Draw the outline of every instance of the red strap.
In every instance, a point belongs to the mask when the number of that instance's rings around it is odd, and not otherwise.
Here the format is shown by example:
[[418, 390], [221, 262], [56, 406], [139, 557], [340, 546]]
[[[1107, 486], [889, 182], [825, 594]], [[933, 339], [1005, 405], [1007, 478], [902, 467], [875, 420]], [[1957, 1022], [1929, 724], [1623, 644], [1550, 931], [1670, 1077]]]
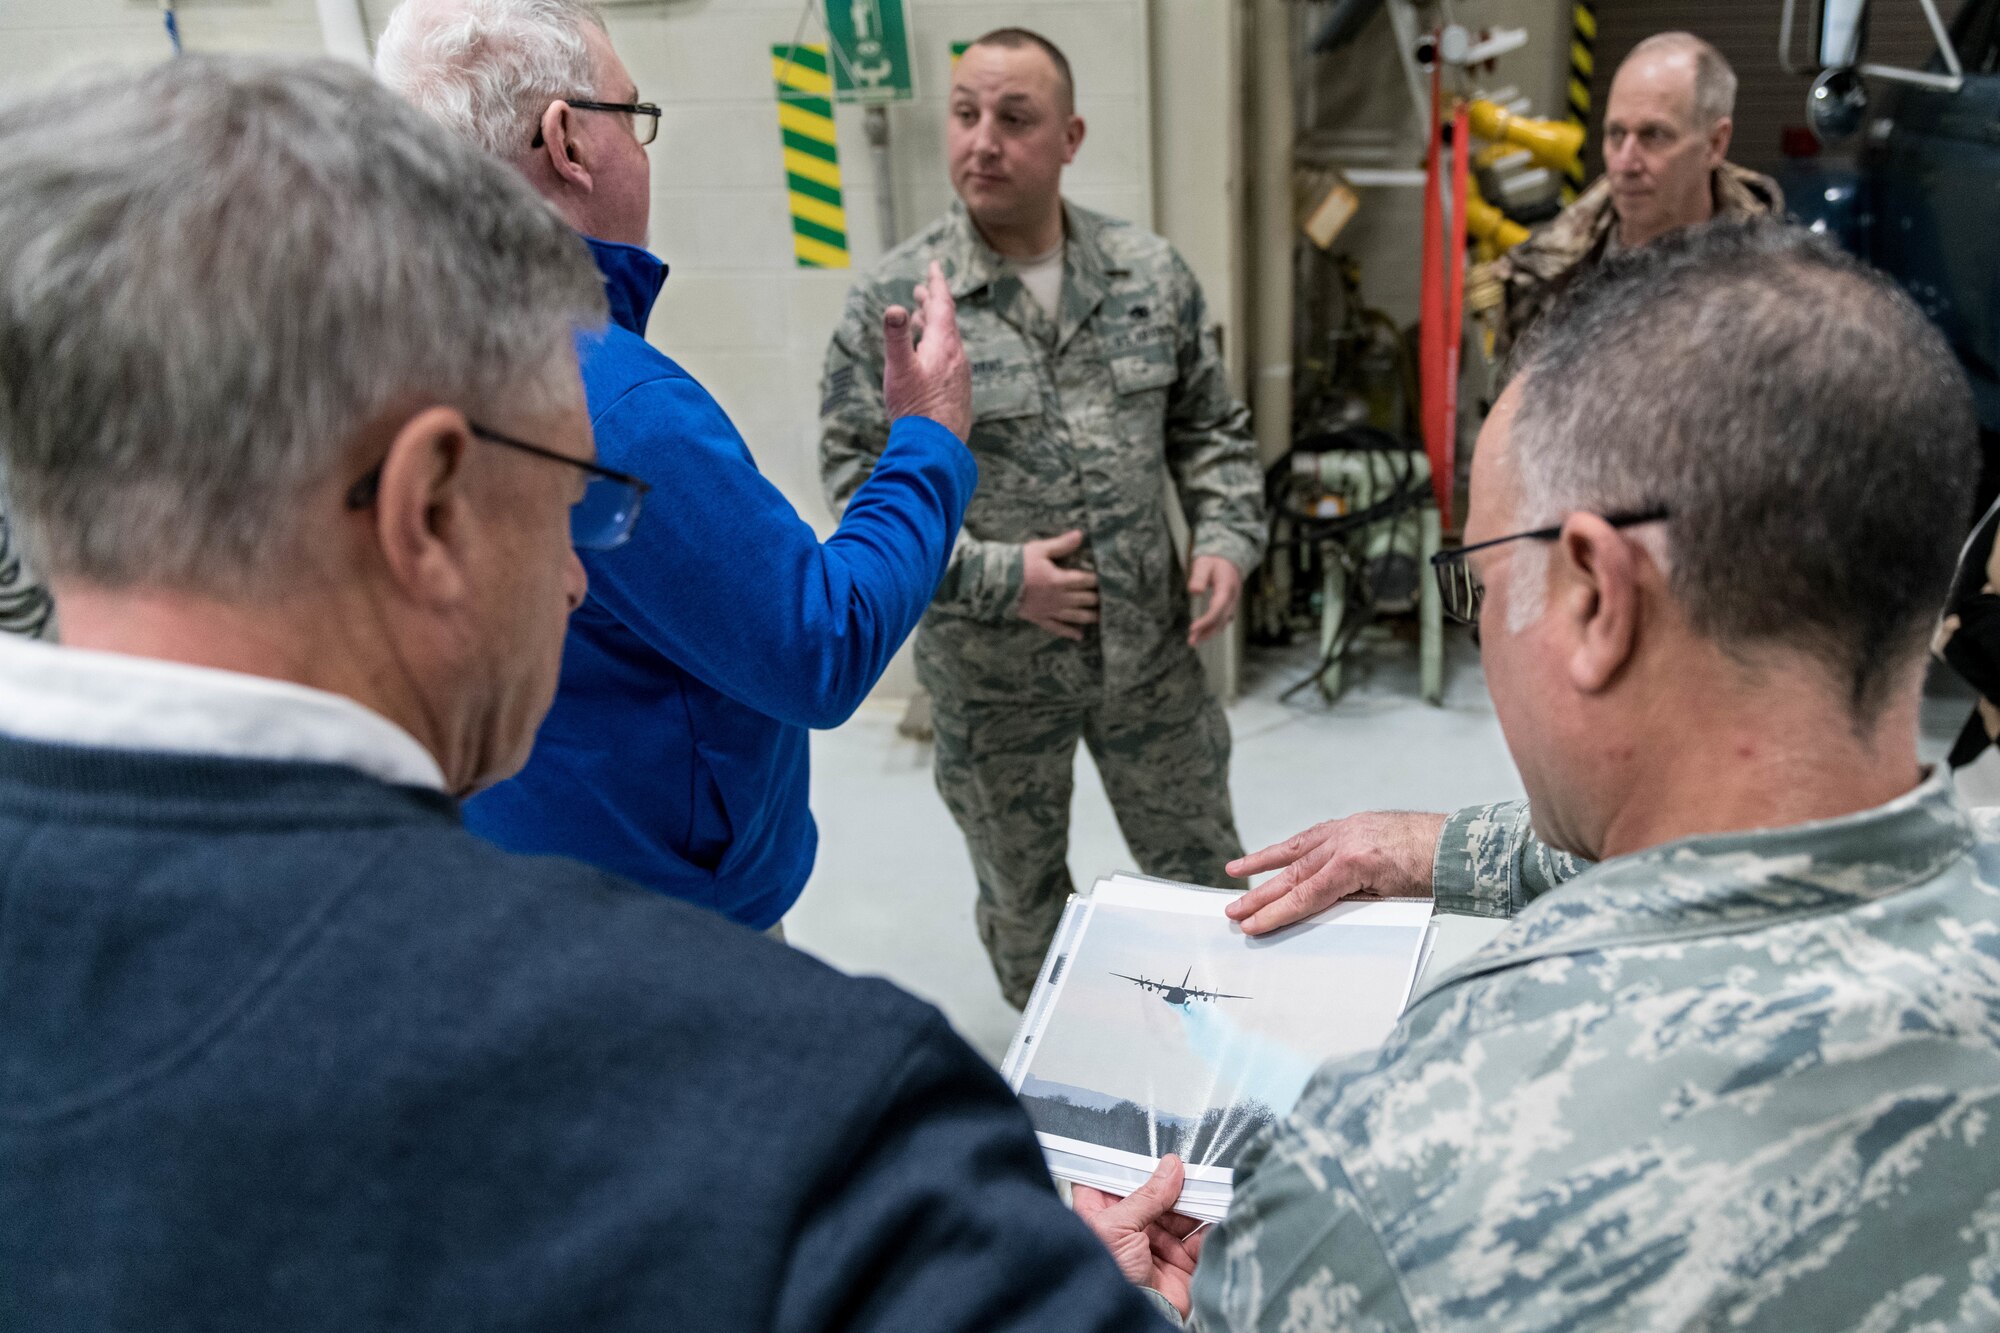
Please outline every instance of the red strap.
[[1452, 442], [1450, 424], [1451, 375], [1446, 352], [1446, 327], [1450, 313], [1445, 272], [1442, 203], [1441, 64], [1434, 63], [1432, 73], [1432, 97], [1422, 236], [1419, 342], [1420, 399], [1419, 418], [1431, 470], [1433, 489], [1440, 508], [1449, 523]]
[[1442, 449], [1444, 485], [1437, 486], [1437, 460], [1433, 460], [1434, 492], [1442, 497], [1439, 503], [1445, 525], [1452, 523], [1452, 497], [1456, 475], [1457, 414], [1463, 342], [1463, 317], [1467, 240], [1467, 210], [1470, 152], [1469, 111], [1462, 102], [1455, 115], [1452, 148], [1454, 171], [1450, 241], [1445, 263], [1450, 282], [1450, 296], [1443, 330], [1445, 341], [1445, 405]]

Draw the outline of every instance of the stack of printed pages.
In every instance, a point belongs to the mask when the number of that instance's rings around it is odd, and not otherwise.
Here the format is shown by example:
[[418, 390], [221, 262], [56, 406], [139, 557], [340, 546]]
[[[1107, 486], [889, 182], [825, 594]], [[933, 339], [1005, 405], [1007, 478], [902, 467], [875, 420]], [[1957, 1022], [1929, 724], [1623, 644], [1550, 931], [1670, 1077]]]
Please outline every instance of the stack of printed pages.
[[1167, 1152], [1186, 1162], [1187, 1183], [1178, 1209], [1193, 1217], [1219, 1222], [1229, 1206], [1237, 1158], [1257, 1132], [1287, 1114], [1320, 1063], [1380, 1047], [1410, 998], [1433, 938], [1430, 900], [1348, 902], [1272, 935], [1250, 938], [1223, 913], [1230, 892], [1118, 874], [1071, 901], [1001, 1071], [1029, 1111], [1054, 1176], [1123, 1195], [1144, 1181]]

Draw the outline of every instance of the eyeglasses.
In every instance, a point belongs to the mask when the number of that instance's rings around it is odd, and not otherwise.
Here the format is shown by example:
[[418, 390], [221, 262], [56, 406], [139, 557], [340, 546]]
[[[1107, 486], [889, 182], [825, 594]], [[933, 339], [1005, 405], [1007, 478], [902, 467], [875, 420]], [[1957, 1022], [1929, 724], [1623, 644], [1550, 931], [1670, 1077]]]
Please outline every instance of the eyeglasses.
[[[1562, 524], [1496, 538], [1432, 555], [1430, 562], [1441, 593], [1443, 610], [1446, 616], [1457, 623], [1476, 626], [1485, 589], [1466, 559], [1470, 553], [1517, 540], [1555, 540], [1562, 533]], [[1665, 506], [1646, 510], [1603, 515], [1604, 521], [1615, 529], [1664, 520], [1670, 516]]]
[[[572, 546], [585, 550], [608, 550], [624, 544], [634, 530], [644, 496], [651, 490], [650, 484], [636, 477], [513, 438], [469, 422], [468, 429], [476, 438], [585, 470], [590, 475], [582, 497], [571, 505], [570, 516]], [[383, 466], [379, 464], [355, 482], [346, 495], [346, 507], [351, 510], [367, 509], [376, 501]]]
[[[564, 99], [567, 106], [575, 109], [627, 114], [634, 137], [641, 146], [648, 146], [655, 140], [663, 112], [659, 105], [651, 103], [609, 103], [593, 101]], [[546, 142], [542, 131], [538, 126], [530, 147], [540, 148]]]

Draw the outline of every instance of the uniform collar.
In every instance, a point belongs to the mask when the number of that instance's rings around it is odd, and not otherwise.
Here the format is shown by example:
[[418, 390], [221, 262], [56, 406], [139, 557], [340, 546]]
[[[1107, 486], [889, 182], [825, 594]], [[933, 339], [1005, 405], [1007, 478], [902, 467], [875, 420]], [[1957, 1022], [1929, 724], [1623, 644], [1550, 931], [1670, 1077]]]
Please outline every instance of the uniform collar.
[[[1110, 288], [1110, 279], [1128, 274], [1130, 268], [1109, 258], [1100, 238], [1107, 220], [1066, 200], [1062, 204], [1065, 232], [1063, 297], [1056, 346], [1064, 344], [1097, 308]], [[1020, 288], [1007, 261], [987, 244], [967, 214], [961, 200], [951, 206], [942, 255], [955, 302], [983, 292], [1006, 314], [1013, 312], [1032, 323], [1032, 318], [1019, 304], [1030, 300]]]
[[1972, 849], [1977, 836], [1943, 766], [1895, 801], [1857, 814], [1776, 829], [1688, 838], [1601, 863], [1528, 905], [1500, 936], [1428, 987], [1427, 995], [1469, 978], [1548, 957], [1742, 932], [1861, 907], [1933, 878]]
[[607, 241], [585, 235], [584, 239], [603, 277], [612, 321], [628, 331], [643, 337], [650, 312], [668, 274], [668, 265], [645, 249], [627, 244]]

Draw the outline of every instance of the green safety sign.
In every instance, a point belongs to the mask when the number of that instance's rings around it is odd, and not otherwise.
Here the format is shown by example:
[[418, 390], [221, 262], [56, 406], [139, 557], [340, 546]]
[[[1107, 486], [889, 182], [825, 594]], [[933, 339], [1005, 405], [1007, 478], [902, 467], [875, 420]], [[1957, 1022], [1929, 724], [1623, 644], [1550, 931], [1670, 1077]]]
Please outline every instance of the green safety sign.
[[836, 100], [845, 103], [869, 103], [912, 100], [914, 95], [911, 54], [904, 0], [823, 0], [830, 41]]

